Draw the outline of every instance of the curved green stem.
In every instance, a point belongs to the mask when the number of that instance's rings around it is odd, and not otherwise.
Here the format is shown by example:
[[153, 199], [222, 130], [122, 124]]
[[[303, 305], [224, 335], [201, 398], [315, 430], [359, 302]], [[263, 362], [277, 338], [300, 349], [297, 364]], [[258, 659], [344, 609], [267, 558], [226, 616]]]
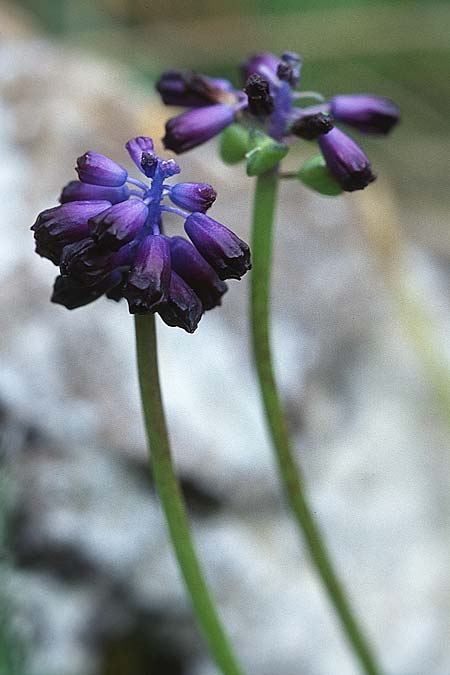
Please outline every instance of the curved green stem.
[[258, 375], [261, 394], [268, 426], [286, 496], [305, 541], [313, 563], [340, 620], [342, 627], [355, 654], [358, 658], [363, 671], [368, 675], [379, 675], [380, 671], [370, 648], [356, 620], [348, 600], [335, 571], [318, 526], [308, 504], [300, 470], [294, 460], [285, 417], [273, 371], [269, 329], [269, 309], [272, 245], [273, 236], [272, 231], [277, 195], [278, 175], [275, 171], [257, 177], [253, 216], [252, 251], [253, 265], [251, 287], [251, 322], [254, 359]]
[[165, 514], [171, 540], [184, 581], [191, 598], [196, 615], [213, 658], [224, 675], [243, 675], [223, 629], [215, 606], [204, 578], [194, 546], [186, 512], [179, 485], [173, 467], [159, 381], [155, 320], [153, 315], [135, 316], [137, 358], [139, 380], [146, 432], [151, 453], [151, 461], [156, 488]]

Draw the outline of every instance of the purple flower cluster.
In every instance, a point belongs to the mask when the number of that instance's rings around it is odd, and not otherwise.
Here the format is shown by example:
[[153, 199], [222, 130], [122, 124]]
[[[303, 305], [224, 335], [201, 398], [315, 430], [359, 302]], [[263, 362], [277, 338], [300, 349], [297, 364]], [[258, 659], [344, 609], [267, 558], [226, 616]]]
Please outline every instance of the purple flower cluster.
[[[155, 154], [152, 140], [146, 136], [129, 140], [126, 147], [132, 160], [149, 181], [145, 182], [129, 177], [127, 170], [107, 157], [92, 151], [87, 152], [77, 160], [78, 181], [72, 181], [63, 188], [60, 198], [61, 205], [41, 212], [32, 228], [36, 243], [36, 252], [60, 267], [60, 273], [55, 282], [52, 301], [71, 309], [88, 304], [104, 294], [113, 299], [127, 298], [130, 313], [157, 312], [169, 326], [178, 326], [191, 333], [195, 330], [204, 312], [218, 305], [227, 289], [226, 279], [239, 279], [251, 268], [249, 247], [230, 230], [205, 214], [215, 200], [217, 194], [210, 184], [186, 183], [168, 185], [166, 181], [181, 171], [175, 160], [164, 160]], [[166, 211], [184, 218], [184, 227], [190, 241], [180, 236], [168, 237], [163, 232], [162, 215]]]
[[[210, 78], [190, 72], [172, 70], [163, 74], [156, 85], [165, 104], [187, 107], [187, 111], [169, 120], [166, 125], [165, 146], [178, 154], [202, 144], [236, 121], [246, 126], [257, 126], [278, 142], [290, 136], [317, 141], [330, 172], [345, 192], [364, 188], [376, 177], [368, 159], [356, 142], [334, 126], [336, 121], [351, 126], [364, 134], [387, 134], [400, 118], [399, 109], [391, 100], [373, 95], [337, 95], [326, 102], [322, 96], [313, 92], [297, 92], [302, 64], [299, 55], [287, 51], [279, 58], [270, 53], [257, 54], [242, 65], [242, 72], [245, 83], [243, 91], [234, 89], [229, 81]], [[300, 107], [301, 102], [307, 98], [317, 98], [315, 104], [308, 107]]]

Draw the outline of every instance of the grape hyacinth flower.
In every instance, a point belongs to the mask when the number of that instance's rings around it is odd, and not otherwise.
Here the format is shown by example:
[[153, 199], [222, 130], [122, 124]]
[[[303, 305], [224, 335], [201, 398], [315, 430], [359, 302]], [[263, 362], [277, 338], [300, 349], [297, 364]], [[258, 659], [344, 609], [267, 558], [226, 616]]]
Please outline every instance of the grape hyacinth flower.
[[[156, 86], [165, 104], [189, 108], [185, 112], [168, 120], [164, 140], [165, 147], [180, 153], [196, 147], [223, 131], [222, 158], [231, 164], [247, 157], [247, 174], [258, 175], [277, 165], [288, 152], [287, 140], [297, 137], [309, 141], [317, 141], [324, 160], [315, 162], [314, 171], [326, 172], [338, 189], [328, 186], [320, 191], [325, 194], [337, 194], [340, 190], [352, 191], [364, 188], [376, 178], [369, 160], [359, 146], [345, 133], [334, 128], [337, 122], [353, 127], [362, 133], [384, 135], [399, 121], [400, 113], [398, 108], [390, 99], [368, 94], [336, 95], [328, 101], [319, 93], [297, 91], [300, 80], [302, 60], [295, 52], [285, 52], [280, 58], [270, 53], [261, 53], [248, 59], [242, 66], [244, 90], [236, 90], [228, 80], [215, 79], [191, 72], [173, 70], [163, 73]], [[311, 187], [313, 183], [311, 169], [303, 181], [304, 172], [297, 177]], [[308, 99], [312, 105], [302, 105]]]
[[[205, 214], [217, 197], [211, 185], [188, 182], [169, 185], [166, 181], [181, 171], [175, 160], [165, 160], [155, 155], [152, 139], [138, 136], [126, 144], [130, 157], [148, 181], [144, 182], [129, 176], [127, 170], [112, 160], [98, 153], [88, 151], [77, 160], [78, 181], [72, 181], [63, 188], [60, 198], [61, 205], [41, 212], [32, 227], [36, 244], [36, 252], [60, 267], [60, 273], [55, 282], [52, 301], [71, 309], [88, 304], [104, 294], [115, 300], [127, 298], [130, 314], [158, 313], [168, 325], [178, 326], [191, 333], [195, 330], [204, 312], [220, 305], [222, 296], [227, 290], [226, 279], [240, 279], [251, 267], [249, 246], [229, 229]], [[186, 232], [192, 243], [181, 237], [168, 237], [163, 230], [162, 216], [166, 211], [184, 218]]]

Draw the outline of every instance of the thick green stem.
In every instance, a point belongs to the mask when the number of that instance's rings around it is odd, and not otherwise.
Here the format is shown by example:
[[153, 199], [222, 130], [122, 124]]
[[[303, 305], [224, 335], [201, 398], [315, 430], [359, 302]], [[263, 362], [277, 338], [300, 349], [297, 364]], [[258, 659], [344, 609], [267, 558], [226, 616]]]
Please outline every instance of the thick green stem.
[[251, 317], [252, 336], [254, 356], [265, 414], [286, 496], [305, 541], [312, 560], [340, 620], [343, 629], [365, 673], [369, 675], [379, 675], [381, 671], [376, 664], [373, 654], [355, 618], [348, 600], [335, 571], [318, 526], [308, 504], [300, 470], [294, 460], [285, 417], [278, 391], [273, 369], [269, 329], [269, 314], [273, 227], [277, 193], [278, 175], [275, 171], [257, 177], [253, 216], [252, 250]]
[[170, 446], [161, 395], [158, 368], [155, 323], [154, 315], [135, 316], [136, 342], [139, 379], [145, 425], [151, 456], [151, 462], [155, 484], [165, 515], [171, 540], [184, 581], [191, 598], [196, 615], [213, 658], [224, 675], [243, 675], [223, 629], [215, 606], [204, 578], [194, 546], [185, 508], [171, 458]]

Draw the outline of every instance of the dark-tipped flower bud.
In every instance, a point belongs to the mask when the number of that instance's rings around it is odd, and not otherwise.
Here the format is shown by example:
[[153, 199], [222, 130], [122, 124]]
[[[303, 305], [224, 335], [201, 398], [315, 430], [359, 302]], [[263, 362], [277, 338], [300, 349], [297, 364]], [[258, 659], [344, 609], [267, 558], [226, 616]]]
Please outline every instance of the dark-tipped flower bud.
[[128, 199], [130, 194], [129, 187], [125, 185], [118, 187], [108, 187], [89, 184], [74, 180], [68, 183], [63, 189], [60, 196], [59, 201], [63, 204], [67, 202], [80, 201], [105, 200], [113, 204], [119, 203]]
[[227, 284], [219, 278], [217, 274], [214, 270], [193, 245], [184, 238], [175, 236], [170, 239], [170, 244], [172, 268], [195, 292], [200, 299], [205, 310], [209, 310], [221, 304], [221, 297], [227, 290]]
[[371, 182], [375, 180], [376, 176], [367, 157], [358, 145], [348, 136], [337, 128], [333, 128], [330, 132], [319, 137], [318, 142], [328, 167], [330, 171], [344, 190], [349, 192], [364, 188]]
[[169, 70], [162, 74], [157, 83], [156, 88], [160, 94], [163, 101], [166, 105], [172, 105], [184, 107], [198, 107], [215, 103], [222, 102], [232, 90], [232, 84], [226, 80], [215, 78], [211, 78], [191, 71]]
[[109, 293], [119, 285], [122, 277], [120, 272], [113, 272], [106, 277], [96, 286], [91, 286], [87, 287], [81, 284], [73, 278], [62, 276], [58, 276], [55, 281], [51, 301], [64, 306], [68, 309], [74, 309], [88, 304], [94, 301], [105, 293]]
[[315, 113], [302, 113], [293, 123], [290, 128], [290, 132], [295, 135], [306, 140], [315, 140], [320, 136], [330, 131], [333, 127], [333, 119], [329, 114], [321, 112]]
[[117, 187], [121, 186], [126, 182], [128, 175], [127, 171], [114, 161], [103, 155], [89, 150], [85, 154], [78, 158], [76, 170], [81, 181], [89, 184], [113, 187]]
[[127, 268], [133, 258], [135, 246], [134, 242], [124, 246], [116, 253], [105, 252], [97, 246], [91, 237], [67, 245], [64, 249], [61, 258], [60, 268], [63, 276], [70, 276], [80, 283], [86, 286], [92, 286], [97, 285], [107, 276], [115, 270], [122, 271]]
[[148, 215], [148, 207], [143, 201], [136, 199], [132, 199], [112, 206], [96, 216], [89, 219], [89, 226], [90, 232], [93, 238], [102, 248], [116, 251], [125, 244], [134, 239], [145, 223]]
[[196, 329], [203, 313], [203, 307], [201, 301], [195, 293], [176, 272], [172, 272], [170, 282], [169, 296], [167, 301], [158, 308], [158, 312], [165, 323], [170, 326], [182, 328], [189, 333], [193, 333]]
[[159, 235], [149, 235], [142, 240], [137, 251], [123, 294], [128, 301], [130, 313], [142, 314], [151, 311], [161, 302], [165, 302], [168, 296], [171, 271], [170, 248], [166, 238]]
[[163, 140], [165, 148], [170, 149], [177, 153], [181, 153], [193, 148], [205, 142], [220, 132], [234, 120], [234, 113], [232, 109], [222, 103], [214, 105], [190, 110], [169, 120], [166, 124], [166, 134]]
[[152, 175], [147, 174], [142, 164], [142, 158], [144, 152], [154, 157], [154, 162], [156, 166], [156, 158], [154, 154], [154, 145], [152, 139], [148, 137], [140, 136], [129, 140], [125, 146], [132, 160], [139, 170], [149, 177]]
[[373, 134], [387, 134], [391, 129], [400, 119], [400, 111], [397, 105], [387, 98], [372, 95], [358, 94], [353, 95], [340, 95], [333, 97], [330, 101], [330, 111], [334, 118], [339, 121], [352, 126], [362, 132]]
[[140, 169], [144, 174], [146, 176], [150, 178], [154, 176], [156, 169], [158, 165], [158, 160], [156, 156], [153, 152], [149, 152], [145, 151], [147, 152], [143, 152], [141, 156]]
[[88, 223], [89, 219], [111, 206], [110, 201], [97, 201], [73, 201], [41, 212], [31, 229], [33, 230], [36, 243], [36, 252], [40, 255], [49, 259], [55, 264], [59, 264], [63, 248], [67, 245], [89, 235]]
[[288, 82], [291, 86], [295, 87], [298, 85], [300, 77], [300, 73], [302, 62], [300, 56], [294, 52], [284, 52], [277, 69], [277, 74], [280, 79]]
[[189, 211], [206, 212], [212, 205], [217, 197], [217, 193], [211, 185], [190, 182], [180, 183], [173, 186], [169, 194], [171, 200], [178, 206]]
[[193, 213], [185, 220], [185, 229], [189, 237], [200, 253], [212, 266], [222, 280], [230, 278], [240, 279], [251, 267], [249, 246], [230, 230], [210, 217], [200, 213]]
[[256, 73], [266, 78], [272, 76], [276, 76], [277, 70], [280, 60], [278, 57], [271, 53], [264, 52], [259, 54], [255, 55], [244, 62], [241, 67], [244, 81], [247, 81], [252, 74]]
[[248, 99], [248, 108], [251, 114], [258, 116], [267, 116], [271, 114], [274, 108], [274, 101], [271, 95], [268, 81], [258, 74], [254, 72], [247, 80], [244, 89]]

